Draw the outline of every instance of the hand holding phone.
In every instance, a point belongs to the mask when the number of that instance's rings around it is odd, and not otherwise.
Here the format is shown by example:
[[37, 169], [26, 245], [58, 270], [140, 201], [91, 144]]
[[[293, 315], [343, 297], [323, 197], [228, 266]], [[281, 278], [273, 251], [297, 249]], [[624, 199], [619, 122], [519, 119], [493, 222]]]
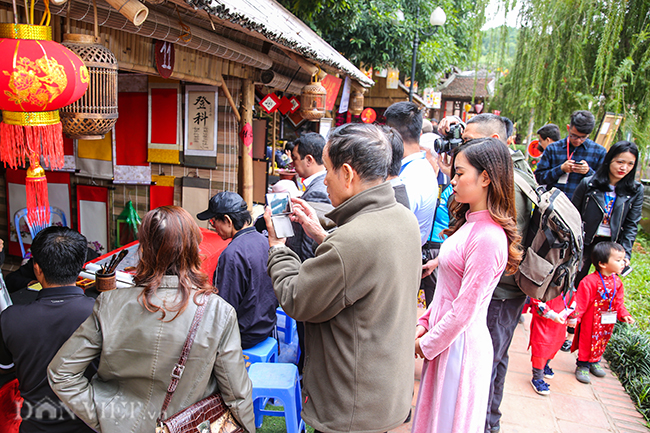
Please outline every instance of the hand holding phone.
[[271, 210], [271, 218], [276, 234], [277, 238], [284, 238], [294, 236], [293, 228], [289, 217], [292, 212], [292, 203], [289, 193], [268, 193], [266, 196], [266, 204]]
[[622, 277], [626, 277], [627, 276], [631, 273], [633, 269], [631, 266], [627, 265], [621, 272], [620, 276]]

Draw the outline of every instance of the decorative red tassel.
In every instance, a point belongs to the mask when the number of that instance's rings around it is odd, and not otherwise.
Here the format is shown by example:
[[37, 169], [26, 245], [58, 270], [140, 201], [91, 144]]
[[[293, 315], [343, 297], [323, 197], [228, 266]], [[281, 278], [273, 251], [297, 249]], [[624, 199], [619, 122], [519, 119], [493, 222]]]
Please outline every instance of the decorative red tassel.
[[25, 164], [27, 155], [31, 155], [35, 153], [44, 157], [50, 169], [59, 169], [63, 167], [64, 163], [64, 153], [63, 146], [62, 125], [60, 122], [52, 125], [39, 125], [35, 126], [25, 125], [15, 125], [2, 122], [0, 124], [0, 134], [2, 145], [0, 148], [0, 160], [14, 169]]
[[48, 195], [47, 182], [43, 168], [40, 165], [39, 160], [37, 155], [33, 155], [31, 163], [27, 172], [26, 181], [27, 220], [32, 227], [36, 227], [43, 228], [49, 226], [50, 222], [50, 211]]

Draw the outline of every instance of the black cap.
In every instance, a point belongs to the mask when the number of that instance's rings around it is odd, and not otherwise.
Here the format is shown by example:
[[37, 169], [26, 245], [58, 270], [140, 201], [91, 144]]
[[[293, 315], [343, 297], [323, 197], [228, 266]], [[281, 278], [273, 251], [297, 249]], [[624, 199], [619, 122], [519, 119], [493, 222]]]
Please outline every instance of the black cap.
[[239, 212], [247, 209], [247, 204], [239, 194], [232, 192], [221, 192], [210, 199], [208, 209], [198, 214], [197, 217], [200, 220], [208, 220], [215, 217], [218, 214], [225, 214]]

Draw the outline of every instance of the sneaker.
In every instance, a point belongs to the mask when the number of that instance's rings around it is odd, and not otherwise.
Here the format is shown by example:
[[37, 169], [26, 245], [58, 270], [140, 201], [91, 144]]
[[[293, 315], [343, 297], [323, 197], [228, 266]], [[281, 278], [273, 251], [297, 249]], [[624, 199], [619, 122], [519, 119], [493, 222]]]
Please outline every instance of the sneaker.
[[544, 377], [548, 379], [552, 379], [554, 376], [554, 372], [551, 367], [547, 364], [544, 368]]
[[500, 424], [496, 424], [498, 425], [492, 426], [488, 429], [489, 433], [496, 433], [500, 432]]
[[567, 339], [563, 344], [560, 349], [561, 351], [565, 352], [569, 352], [571, 348], [572, 344], [572, 341]]
[[531, 379], [531, 384], [533, 388], [538, 394], [543, 395], [549, 395], [550, 393], [550, 389], [549, 384], [548, 384], [542, 379]]
[[599, 363], [594, 363], [590, 365], [589, 370], [594, 376], [601, 378], [606, 376], [606, 372], [605, 371]]
[[591, 370], [587, 367], [582, 367], [578, 366], [575, 371], [575, 375], [577, 380], [582, 383], [586, 384], [590, 384], [591, 382], [589, 374], [589, 370]]

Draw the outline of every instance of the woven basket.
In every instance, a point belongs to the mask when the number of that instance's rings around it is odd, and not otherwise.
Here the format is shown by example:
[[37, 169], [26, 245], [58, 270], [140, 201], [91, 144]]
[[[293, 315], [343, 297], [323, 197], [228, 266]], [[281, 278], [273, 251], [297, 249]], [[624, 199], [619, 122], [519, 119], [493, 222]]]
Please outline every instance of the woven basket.
[[84, 95], [74, 103], [59, 110], [63, 131], [69, 138], [91, 140], [100, 139], [115, 126], [118, 116], [118, 105], [117, 101], [118, 89], [118, 63], [115, 54], [99, 43], [99, 27], [96, 1], [93, 0], [94, 36], [69, 33], [71, 28], [70, 15], [72, 0], [68, 0], [68, 4], [66, 24], [68, 33], [63, 35], [63, 45], [79, 56], [87, 67], [90, 77], [89, 87]]
[[79, 34], [64, 34], [63, 39], [63, 45], [78, 55], [84, 62], [90, 74], [90, 84], [85, 94], [76, 102], [61, 109], [60, 114], [64, 132], [68, 137], [76, 139], [100, 139], [114, 127], [118, 117], [117, 94], [118, 67], [117, 60], [113, 53], [101, 44], [97, 43], [95, 36]]

